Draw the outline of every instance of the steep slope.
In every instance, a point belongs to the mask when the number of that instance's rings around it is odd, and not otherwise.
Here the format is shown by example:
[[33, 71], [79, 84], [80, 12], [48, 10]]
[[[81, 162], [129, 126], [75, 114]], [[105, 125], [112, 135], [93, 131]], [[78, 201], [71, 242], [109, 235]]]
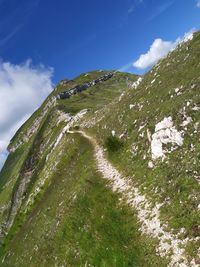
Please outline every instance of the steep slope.
[[[94, 117], [91, 122], [83, 123], [98, 141], [101, 145], [107, 145], [108, 153], [109, 158], [113, 163], [125, 176], [130, 177], [133, 185], [138, 187], [140, 191], [147, 196], [154, 206], [160, 206], [158, 212], [162, 223], [165, 228], [189, 241], [184, 246], [189, 259], [195, 258], [197, 263], [199, 260], [200, 214], [199, 205], [199, 136], [200, 100], [199, 96], [200, 84], [200, 78], [199, 74], [200, 64], [198, 59], [200, 55], [200, 32], [194, 34], [193, 39], [180, 44], [177, 49], [169, 54], [166, 58], [162, 60], [148, 73], [143, 78], [139, 85], [132, 90], [121, 95], [117, 104], [113, 104], [107, 109], [101, 111], [100, 116], [103, 118], [93, 126]], [[112, 151], [112, 145], [122, 142], [118, 149], [117, 153]], [[148, 233], [148, 228], [143, 230]]]
[[9, 145], [10, 154], [0, 175], [0, 197], [1, 213], [0, 218], [2, 243], [0, 256], [1, 266], [161, 266], [199, 266], [200, 261], [199, 254], [200, 237], [199, 178], [200, 99], [199, 93], [200, 87], [199, 64], [200, 52], [200, 33], [198, 32], [182, 43], [164, 59], [159, 62], [151, 71], [142, 77], [118, 72], [96, 71], [81, 75], [72, 81], [65, 80], [60, 83], [44, 103], [18, 131]]

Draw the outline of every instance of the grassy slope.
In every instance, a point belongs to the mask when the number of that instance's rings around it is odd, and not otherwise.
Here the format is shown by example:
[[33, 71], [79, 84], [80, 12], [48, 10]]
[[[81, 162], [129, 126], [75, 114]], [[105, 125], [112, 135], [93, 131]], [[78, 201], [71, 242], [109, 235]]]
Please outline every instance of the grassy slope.
[[11, 242], [6, 247], [4, 252], [7, 256], [1, 266], [83, 266], [87, 263], [93, 266], [165, 266], [165, 263], [155, 256], [154, 243], [145, 236], [141, 236], [137, 229], [137, 221], [134, 214], [127, 206], [119, 205], [118, 199], [120, 195], [112, 193], [106, 186], [106, 182], [97, 174], [91, 145], [84, 139], [78, 136], [73, 137], [66, 136], [55, 152], [56, 155], [61, 149], [63, 152], [56, 169], [52, 175], [51, 182], [46, 191], [41, 197], [29, 215], [26, 221], [18, 230]]
[[[54, 132], [50, 133], [53, 126], [50, 127], [49, 123], [49, 119], [50, 115], [43, 120], [38, 130], [37, 135], [33, 135], [30, 139], [29, 142], [25, 143], [17, 149], [14, 153], [10, 153], [6, 162], [0, 174], [0, 203], [1, 207], [4, 211], [0, 213], [0, 220], [5, 219], [8, 212], [7, 208], [4, 210], [4, 207], [8, 207], [14, 193], [20, 181], [23, 174], [28, 170], [32, 170], [34, 164], [35, 173], [35, 177], [37, 169], [41, 169], [42, 164], [44, 164], [44, 159], [49, 151], [50, 147], [46, 146], [46, 150], [43, 149], [43, 158], [38, 153], [41, 145], [42, 147], [45, 138], [48, 139], [49, 144], [54, 141], [61, 127], [54, 127]], [[55, 122], [55, 118], [52, 119], [52, 123]], [[38, 167], [36, 163], [37, 163], [38, 161]]]
[[15, 153], [10, 154], [0, 174], [0, 205], [1, 209], [0, 216], [0, 223], [4, 220], [6, 219], [8, 212], [9, 205], [11, 197], [12, 197], [13, 189], [14, 188], [19, 176], [19, 174], [24, 162], [28, 156], [29, 146], [28, 144], [24, 144], [23, 146], [18, 149]]
[[[193, 111], [192, 108], [195, 104], [199, 106], [200, 100], [199, 89], [200, 91], [200, 80], [199, 76], [200, 66], [198, 59], [200, 56], [200, 33], [196, 33], [194, 39], [190, 42], [182, 45], [163, 60], [148, 73], [144, 77], [143, 81], [136, 90], [130, 89], [121, 100], [102, 111], [103, 118], [99, 123], [89, 130], [99, 141], [103, 146], [111, 135], [111, 131], [115, 129], [117, 137], [125, 131], [129, 132], [127, 137], [123, 139], [123, 147], [116, 153], [109, 153], [108, 156], [119, 169], [126, 175], [132, 177], [133, 183], [138, 184], [142, 192], [146, 193], [153, 202], [157, 201], [164, 204], [161, 209], [161, 216], [163, 223], [167, 221], [175, 231], [183, 227], [186, 229], [184, 236], [194, 237], [199, 236], [200, 214], [198, 207], [200, 196], [199, 194], [200, 186], [195, 176], [200, 174], [200, 159], [199, 155], [200, 151], [199, 141], [200, 135], [200, 128], [195, 133], [194, 124], [200, 122], [200, 111]], [[156, 162], [156, 167], [152, 170], [148, 168], [148, 163], [151, 158], [150, 145], [147, 138], [146, 130], [149, 129], [153, 135], [155, 125], [165, 117], [172, 116], [175, 126], [180, 130], [184, 130], [180, 125], [183, 120], [180, 109], [185, 107], [187, 115], [192, 117], [193, 121], [185, 130], [183, 146], [179, 148], [168, 156], [167, 160], [163, 162], [159, 161]], [[129, 104], [136, 104], [142, 105], [141, 110], [137, 106], [130, 110]], [[175, 88], [180, 88], [181, 95], [175, 94]], [[144, 128], [139, 133], [139, 127], [145, 124]], [[134, 147], [138, 147], [137, 153], [133, 153]], [[187, 103], [188, 101], [192, 102], [188, 107]], [[144, 137], [139, 135], [143, 133]]]

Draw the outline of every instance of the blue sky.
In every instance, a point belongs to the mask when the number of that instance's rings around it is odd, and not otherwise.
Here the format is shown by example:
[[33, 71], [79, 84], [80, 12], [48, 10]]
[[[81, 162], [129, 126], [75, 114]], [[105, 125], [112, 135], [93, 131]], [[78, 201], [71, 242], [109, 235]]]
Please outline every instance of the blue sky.
[[[197, 7], [197, 1], [193, 0], [168, 0], [164, 1], [156, 0], [67, 0], [0, 0], [0, 58], [5, 61], [8, 61], [14, 64], [18, 64], [31, 58], [35, 65], [42, 63], [46, 66], [50, 66], [54, 68], [54, 74], [53, 78], [54, 84], [66, 77], [72, 78], [82, 72], [97, 69], [117, 69], [137, 59], [139, 55], [147, 50], [155, 38], [161, 38], [164, 40], [174, 40], [192, 28], [199, 28], [200, 20], [200, 8]], [[137, 72], [133, 67], [128, 70], [132, 72]]]
[[192, 29], [199, 29], [200, 21], [200, 0], [83, 0], [0, 0], [0, 125], [0, 169], [7, 156], [6, 148], [11, 138], [20, 126], [40, 105], [51, 91], [56, 83], [65, 78], [73, 78], [81, 73], [99, 69], [113, 70], [118, 69], [141, 74], [148, 70], [158, 59], [164, 56], [177, 45], [177, 37], [183, 38], [184, 34]]

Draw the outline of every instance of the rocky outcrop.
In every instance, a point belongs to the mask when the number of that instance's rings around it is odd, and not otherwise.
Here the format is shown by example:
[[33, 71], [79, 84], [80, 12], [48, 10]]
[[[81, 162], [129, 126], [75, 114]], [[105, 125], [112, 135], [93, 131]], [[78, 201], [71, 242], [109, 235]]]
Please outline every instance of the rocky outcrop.
[[155, 160], [160, 158], [163, 159], [165, 158], [165, 154], [168, 150], [164, 150], [163, 145], [171, 144], [171, 151], [174, 151], [177, 147], [178, 146], [182, 146], [183, 144], [183, 138], [181, 134], [182, 133], [178, 131], [173, 124], [172, 118], [171, 116], [166, 118], [165, 118], [155, 126], [155, 132], [152, 136], [151, 145], [152, 159]]
[[54, 106], [56, 102], [56, 98], [55, 97], [51, 97], [42, 110], [40, 116], [36, 118], [30, 128], [28, 128], [27, 132], [22, 136], [21, 140], [18, 141], [15, 145], [11, 145], [8, 147], [8, 151], [11, 152], [15, 152], [17, 148], [21, 146], [24, 142], [27, 142], [30, 138], [38, 129], [42, 120], [45, 116], [49, 110], [50, 108]]
[[4, 233], [1, 234], [6, 234], [9, 230], [10, 229], [17, 214], [22, 203], [24, 195], [27, 189], [33, 175], [33, 170], [29, 170], [31, 171], [27, 171], [20, 175], [21, 177], [20, 182], [16, 190], [13, 195], [10, 205], [8, 216], [3, 229], [0, 230]]
[[113, 76], [113, 73], [107, 73], [109, 74], [105, 74], [105, 75], [98, 78], [90, 82], [81, 84], [82, 85], [78, 85], [73, 88], [70, 89], [70, 90], [63, 92], [62, 91], [59, 95], [58, 93], [57, 99], [64, 99], [69, 98], [74, 95], [87, 89], [101, 82], [103, 82], [109, 79]]

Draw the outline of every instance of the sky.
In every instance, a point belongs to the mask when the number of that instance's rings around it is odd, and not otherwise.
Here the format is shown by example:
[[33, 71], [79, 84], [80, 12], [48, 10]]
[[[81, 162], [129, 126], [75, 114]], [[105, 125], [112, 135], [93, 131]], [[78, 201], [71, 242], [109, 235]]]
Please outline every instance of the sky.
[[100, 69], [128, 71], [132, 73], [143, 74], [172, 49], [173, 49], [185, 34], [193, 30], [198, 30], [200, 23], [200, 0], [83, 0], [0, 0], [0, 169], [7, 155], [6, 148], [10, 139], [19, 127], [42, 102], [60, 80], [66, 78], [71, 79], [83, 72]]

